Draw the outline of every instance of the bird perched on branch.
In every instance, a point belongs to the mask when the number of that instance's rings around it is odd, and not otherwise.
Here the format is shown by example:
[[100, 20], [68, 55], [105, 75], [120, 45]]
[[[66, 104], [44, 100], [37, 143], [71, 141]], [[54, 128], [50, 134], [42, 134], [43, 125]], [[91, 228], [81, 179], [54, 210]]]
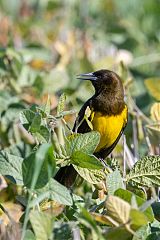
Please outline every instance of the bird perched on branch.
[[[83, 74], [78, 75], [77, 79], [85, 80], [89, 80], [93, 85], [95, 90], [95, 94], [91, 98], [86, 101], [80, 110], [77, 118], [74, 125], [73, 130], [79, 133], [85, 133], [91, 131], [90, 127], [86, 120], [82, 121], [84, 117], [87, 108], [91, 109], [90, 110], [90, 114], [89, 121], [91, 122], [93, 130], [99, 132], [101, 136], [99, 144], [95, 150], [94, 155], [101, 159], [105, 159], [112, 151], [118, 142], [126, 126], [127, 122], [127, 107], [124, 101], [124, 92], [122, 82], [119, 76], [115, 72], [108, 70], [100, 70], [95, 72]], [[62, 167], [58, 172], [54, 178], [67, 187], [70, 187], [74, 182], [77, 174], [75, 170], [71, 164], [70, 166]]]

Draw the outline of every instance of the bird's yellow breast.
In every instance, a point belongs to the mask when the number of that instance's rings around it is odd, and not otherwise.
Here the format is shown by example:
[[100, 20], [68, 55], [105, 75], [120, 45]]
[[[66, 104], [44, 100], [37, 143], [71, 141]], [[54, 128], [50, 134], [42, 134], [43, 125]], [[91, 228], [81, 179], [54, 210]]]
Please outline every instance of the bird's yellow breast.
[[105, 115], [99, 112], [93, 112], [91, 118], [92, 119], [91, 121], [93, 126], [93, 130], [98, 131], [100, 134], [101, 135], [100, 142], [95, 151], [96, 152], [104, 148], [110, 147], [116, 140], [123, 127], [126, 125], [127, 121], [127, 108], [126, 105], [124, 109], [120, 114], [111, 116]]

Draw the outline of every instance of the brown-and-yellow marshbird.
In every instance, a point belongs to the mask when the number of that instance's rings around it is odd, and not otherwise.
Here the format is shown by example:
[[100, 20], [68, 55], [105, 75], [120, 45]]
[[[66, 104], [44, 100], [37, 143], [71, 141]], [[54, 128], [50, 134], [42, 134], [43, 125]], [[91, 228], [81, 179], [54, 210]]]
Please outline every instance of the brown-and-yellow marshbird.
[[[90, 80], [93, 85], [95, 90], [95, 94], [91, 98], [86, 101], [80, 110], [78, 116], [76, 120], [73, 129], [73, 133], [77, 127], [77, 133], [83, 133], [90, 132], [91, 129], [86, 121], [81, 121], [84, 117], [85, 112], [88, 106], [90, 108], [91, 112], [89, 119], [92, 124], [94, 131], [98, 131], [101, 135], [99, 144], [95, 150], [94, 154], [99, 158], [104, 159], [110, 154], [118, 142], [126, 126], [127, 122], [127, 107], [124, 101], [124, 92], [122, 82], [119, 76], [115, 72], [108, 70], [99, 70], [91, 73], [81, 74], [76, 78], [83, 80]], [[57, 173], [55, 178], [61, 183], [69, 187], [74, 183], [77, 174], [72, 165], [61, 168]], [[80, 121], [83, 123], [79, 125]]]

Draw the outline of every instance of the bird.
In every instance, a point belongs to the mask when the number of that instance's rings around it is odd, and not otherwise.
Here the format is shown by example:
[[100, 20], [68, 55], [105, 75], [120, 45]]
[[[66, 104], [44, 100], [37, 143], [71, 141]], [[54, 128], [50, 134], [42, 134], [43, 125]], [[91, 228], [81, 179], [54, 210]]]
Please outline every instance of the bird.
[[[100, 159], [104, 159], [110, 154], [117, 144], [127, 124], [128, 116], [128, 109], [126, 104], [124, 100], [124, 91], [122, 81], [120, 77], [115, 72], [106, 69], [102, 69], [97, 71], [78, 75], [77, 78], [81, 80], [89, 80], [92, 84], [94, 88], [95, 92], [93, 96], [87, 100], [81, 108], [75, 121], [73, 129], [73, 132], [81, 133], [85, 133], [89, 132], [93, 130], [100, 132], [100, 142], [95, 150], [94, 155]], [[76, 170], [71, 165], [60, 168], [56, 175], [55, 179], [67, 187], [71, 187], [75, 181], [77, 174]], [[91, 129], [89, 125], [85, 119], [83, 120], [87, 107], [90, 109], [90, 113], [89, 120], [92, 125], [92, 129]]]

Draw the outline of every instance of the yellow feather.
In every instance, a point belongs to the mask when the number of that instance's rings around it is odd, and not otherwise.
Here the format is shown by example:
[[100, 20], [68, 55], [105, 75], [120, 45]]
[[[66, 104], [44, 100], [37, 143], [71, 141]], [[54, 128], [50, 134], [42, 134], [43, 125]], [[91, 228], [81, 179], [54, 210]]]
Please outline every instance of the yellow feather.
[[123, 127], [124, 127], [127, 122], [127, 107], [125, 106], [124, 110], [118, 115], [114, 115], [110, 116], [101, 114], [103, 113], [97, 112], [93, 112], [91, 116], [91, 121], [93, 126], [93, 130], [98, 131], [101, 135], [100, 142], [95, 151], [96, 152], [104, 148], [107, 148], [111, 146], [116, 140]]

